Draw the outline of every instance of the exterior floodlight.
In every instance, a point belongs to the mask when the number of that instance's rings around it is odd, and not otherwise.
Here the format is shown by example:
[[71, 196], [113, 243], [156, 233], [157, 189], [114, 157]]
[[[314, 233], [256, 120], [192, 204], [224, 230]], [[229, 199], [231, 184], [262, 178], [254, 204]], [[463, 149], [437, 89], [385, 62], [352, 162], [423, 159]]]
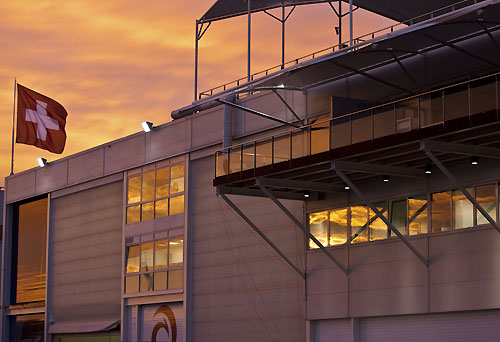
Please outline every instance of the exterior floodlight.
[[427, 164], [425, 168], [425, 173], [427, 174], [431, 174], [432, 172], [432, 166], [429, 164]]
[[47, 160], [44, 158], [37, 158], [38, 163], [40, 167], [43, 167], [47, 165]]
[[309, 191], [305, 191], [304, 193], [304, 197], [307, 198], [311, 197], [310, 196], [310, 192]]
[[282, 83], [279, 84], [275, 87], [280, 88], [285, 88], [284, 84]]
[[143, 123], [141, 124], [143, 128], [144, 132], [150, 132], [153, 127], [153, 123], [146, 121], [145, 122], [141, 122]]
[[478, 157], [476, 156], [471, 156], [471, 164], [474, 165], [478, 165]]
[[383, 182], [389, 182], [390, 180], [389, 176], [385, 175], [383, 175]]
[[344, 189], [346, 190], [350, 190], [350, 187], [346, 184], [345, 186], [344, 184]]

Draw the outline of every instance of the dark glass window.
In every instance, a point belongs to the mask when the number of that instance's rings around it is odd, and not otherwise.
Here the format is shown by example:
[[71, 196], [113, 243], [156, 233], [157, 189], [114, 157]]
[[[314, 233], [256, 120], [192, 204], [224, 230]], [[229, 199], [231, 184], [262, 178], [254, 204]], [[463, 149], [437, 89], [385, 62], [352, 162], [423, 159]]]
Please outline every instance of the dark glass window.
[[32, 315], [27, 315], [11, 316], [11, 324], [10, 341], [15, 342], [33, 341], [34, 342], [44, 342], [44, 314], [30, 314]]
[[48, 198], [38, 200], [16, 206], [16, 221], [14, 225], [13, 258], [13, 277], [15, 293], [14, 303], [23, 303], [41, 301], [45, 300], [46, 268], [46, 247], [47, 225], [47, 216]]

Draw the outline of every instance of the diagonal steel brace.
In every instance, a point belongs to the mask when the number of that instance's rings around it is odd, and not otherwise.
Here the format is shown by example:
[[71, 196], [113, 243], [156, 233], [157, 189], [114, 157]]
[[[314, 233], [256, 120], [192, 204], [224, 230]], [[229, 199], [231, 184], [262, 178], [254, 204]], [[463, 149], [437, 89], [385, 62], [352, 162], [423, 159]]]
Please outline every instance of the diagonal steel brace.
[[394, 226], [363, 194], [342, 171], [342, 170], [335, 167], [335, 162], [336, 161], [332, 162], [332, 167], [340, 178], [352, 189], [361, 200], [367, 204], [367, 205], [391, 230], [418, 258], [427, 268], [429, 266], [429, 262], [422, 255]]
[[259, 183], [259, 179], [257, 179], [256, 183], [260, 188], [279, 208], [294, 222], [296, 226], [300, 228], [307, 236], [309, 238], [327, 255], [329, 259], [333, 262], [347, 275], [350, 274], [348, 270], [345, 266], [326, 250], [326, 249], [316, 237], [308, 231], [300, 221], [280, 202], [275, 198], [267, 188]]
[[303, 272], [284, 255], [283, 253], [257, 226], [223, 193], [218, 193], [225, 202], [245, 221], [264, 241], [280, 256], [285, 263], [289, 266], [299, 275], [304, 279], [306, 278], [305, 273]]

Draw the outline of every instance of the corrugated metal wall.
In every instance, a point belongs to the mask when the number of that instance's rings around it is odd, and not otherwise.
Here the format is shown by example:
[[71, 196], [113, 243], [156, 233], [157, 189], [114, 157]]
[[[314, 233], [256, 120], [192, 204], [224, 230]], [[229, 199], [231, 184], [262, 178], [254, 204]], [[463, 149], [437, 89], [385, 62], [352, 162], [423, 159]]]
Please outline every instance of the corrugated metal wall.
[[121, 254], [122, 207], [123, 197], [122, 181], [113, 183], [57, 198], [52, 201], [53, 223], [53, 237], [52, 258], [53, 262], [52, 295], [53, 314], [56, 322], [74, 322], [120, 319], [121, 269], [122, 265]]

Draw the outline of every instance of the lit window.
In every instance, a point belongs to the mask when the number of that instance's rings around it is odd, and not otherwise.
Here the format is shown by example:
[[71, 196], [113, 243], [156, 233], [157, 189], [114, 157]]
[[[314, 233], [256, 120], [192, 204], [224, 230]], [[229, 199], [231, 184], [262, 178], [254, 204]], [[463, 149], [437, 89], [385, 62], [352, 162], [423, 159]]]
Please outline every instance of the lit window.
[[364, 242], [368, 241], [368, 212], [366, 206], [350, 206], [351, 214], [351, 242], [354, 243]]
[[[390, 202], [391, 205], [390, 220], [393, 226], [403, 235], [407, 235], [406, 231], [407, 215], [407, 200], [401, 200], [399, 201], [394, 201]], [[397, 236], [392, 230], [389, 236]]]
[[[496, 203], [495, 184], [479, 186], [476, 189], [475, 196], [476, 200], [487, 213], [496, 221]], [[487, 220], [481, 213], [482, 212], [477, 211], [477, 225], [485, 224], [489, 224]]]
[[341, 245], [347, 242], [348, 217], [348, 212], [347, 207], [343, 209], [338, 209], [330, 211], [329, 222], [330, 220], [330, 230], [329, 245]]
[[[328, 241], [328, 213], [326, 210], [325, 212], [313, 213], [309, 214], [309, 228], [312, 235], [323, 245], [327, 245]], [[309, 244], [310, 248], [319, 248], [314, 241], [311, 240]]]
[[128, 178], [126, 219], [127, 224], [129, 224], [182, 213], [184, 212], [184, 164], [180, 164], [169, 167], [159, 168], [155, 170], [147, 171], [140, 175], [132, 176]]
[[[473, 205], [460, 190], [453, 190], [452, 194], [453, 214], [453, 229], [458, 229], [472, 227], [473, 225]], [[473, 193], [472, 188], [468, 188], [465, 190], [471, 194]]]
[[183, 238], [172, 238], [146, 242], [136, 245], [127, 246], [127, 254], [125, 284], [125, 293], [145, 292], [169, 289], [177, 289], [183, 287], [183, 256], [184, 252], [183, 243]]
[[451, 230], [451, 209], [450, 207], [451, 195], [449, 191], [437, 193], [432, 194], [432, 200], [431, 198], [432, 208], [432, 213], [431, 217], [432, 227], [432, 232], [448, 231]]
[[408, 198], [408, 217], [409, 231], [409, 235], [417, 235], [424, 234], [428, 233], [427, 224], [427, 195], [421, 195]]
[[[385, 224], [383, 220], [376, 216], [375, 212], [370, 209], [369, 216], [370, 240], [371, 241], [386, 239], [388, 236], [388, 228], [386, 224]], [[383, 214], [385, 218], [388, 218], [387, 203], [383, 202], [381, 203], [376, 203], [374, 206]]]

